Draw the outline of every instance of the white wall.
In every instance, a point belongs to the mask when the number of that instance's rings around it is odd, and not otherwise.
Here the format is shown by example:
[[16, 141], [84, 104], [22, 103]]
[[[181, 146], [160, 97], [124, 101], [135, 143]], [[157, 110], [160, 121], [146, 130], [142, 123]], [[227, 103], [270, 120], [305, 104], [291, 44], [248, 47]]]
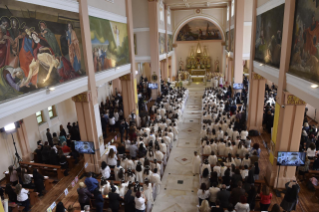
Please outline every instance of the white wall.
[[145, 31], [141, 32], [135, 32], [136, 36], [137, 53], [136, 55], [137, 57], [142, 56], [150, 56], [150, 32], [148, 31]]
[[72, 123], [77, 121], [77, 116], [76, 111], [75, 104], [72, 99], [68, 99], [64, 101], [55, 105], [57, 116], [52, 119], [49, 118], [48, 109], [44, 108], [42, 111], [45, 122], [40, 125], [39, 126], [35, 114], [32, 115], [24, 119], [23, 120], [25, 124], [31, 151], [35, 150], [37, 147], [37, 141], [40, 140], [47, 141], [46, 132], [46, 128], [50, 128], [51, 133], [55, 132], [60, 133], [59, 126], [62, 124], [67, 133], [68, 131], [66, 127], [68, 122]]
[[105, 0], [88, 0], [88, 5], [103, 10], [120, 15], [126, 17], [126, 7], [125, 0], [114, 0], [114, 3], [111, 3]]
[[270, 1], [277, 1], [275, 0], [257, 0], [257, 8], [265, 4]]
[[[2, 173], [5, 171], [7, 171], [9, 166], [12, 165], [13, 165], [15, 157], [15, 151], [13, 143], [11, 134], [7, 135], [6, 133], [0, 133], [0, 141], [1, 145], [0, 152], [1, 157], [0, 170], [1, 178], [3, 178], [6, 176]], [[16, 133], [13, 133], [14, 139], [16, 143], [17, 150], [21, 158], [22, 156]]]
[[178, 26], [184, 21], [189, 18], [194, 17], [199, 15], [208, 17], [216, 21], [220, 26], [225, 33], [226, 29], [226, 17], [227, 9], [225, 8], [214, 8], [212, 9], [202, 9], [200, 14], [197, 14], [195, 10], [180, 10], [172, 11], [173, 16], [172, 14], [173, 20], [172, 18], [173, 27], [174, 32]]
[[307, 114], [309, 117], [317, 122], [319, 122], [319, 108], [317, 108], [316, 114], [315, 112], [316, 108], [308, 104], [305, 106], [308, 107], [308, 111]]
[[245, 0], [244, 11], [244, 21], [247, 22], [251, 22], [252, 20], [252, 14], [253, 0]]
[[244, 30], [243, 43], [243, 54], [250, 54], [251, 40], [251, 26], [244, 26]]
[[148, 1], [142, 0], [134, 0], [134, 3], [132, 4], [133, 16], [133, 27], [134, 29], [138, 28], [142, 28], [149, 27], [149, 20], [148, 5]]
[[112, 84], [111, 86], [107, 83], [97, 88], [98, 90], [98, 103], [100, 104], [102, 101], [105, 102], [106, 98], [113, 94], [113, 88]]

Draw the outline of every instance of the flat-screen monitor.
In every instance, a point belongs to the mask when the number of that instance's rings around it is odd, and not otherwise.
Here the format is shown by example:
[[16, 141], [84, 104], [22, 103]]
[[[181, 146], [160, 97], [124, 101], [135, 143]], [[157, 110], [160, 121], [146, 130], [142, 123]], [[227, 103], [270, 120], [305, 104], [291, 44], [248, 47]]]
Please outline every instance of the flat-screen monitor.
[[158, 89], [158, 84], [156, 83], [149, 83], [148, 86], [150, 89]]
[[83, 141], [74, 141], [75, 143], [75, 148], [79, 153], [86, 154], [95, 154], [94, 144], [93, 142]]
[[233, 85], [233, 89], [238, 90], [240, 90], [244, 88], [243, 83], [234, 83]]
[[307, 152], [278, 152], [277, 163], [277, 165], [284, 166], [303, 166], [305, 165], [306, 153]]

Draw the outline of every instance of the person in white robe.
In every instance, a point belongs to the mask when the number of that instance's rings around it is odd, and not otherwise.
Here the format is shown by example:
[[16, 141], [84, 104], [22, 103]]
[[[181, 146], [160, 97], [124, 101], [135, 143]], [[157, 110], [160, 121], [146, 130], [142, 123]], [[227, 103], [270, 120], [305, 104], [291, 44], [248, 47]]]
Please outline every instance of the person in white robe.
[[152, 210], [152, 206], [154, 202], [153, 189], [152, 184], [150, 182], [149, 178], [145, 178], [144, 180], [143, 189], [144, 194], [147, 202], [146, 207], [146, 208], [145, 212], [150, 212]]
[[135, 170], [136, 180], [143, 183], [144, 178], [143, 177], [143, 169], [144, 169], [141, 162], [137, 162], [137, 164]]
[[155, 202], [156, 197], [159, 193], [160, 192], [161, 180], [160, 176], [157, 172], [159, 171], [155, 168], [153, 173], [150, 178], [150, 181], [153, 185], [153, 198]]
[[201, 162], [201, 158], [195, 150], [194, 155], [192, 159], [192, 170], [194, 177], [197, 174], [199, 174]]

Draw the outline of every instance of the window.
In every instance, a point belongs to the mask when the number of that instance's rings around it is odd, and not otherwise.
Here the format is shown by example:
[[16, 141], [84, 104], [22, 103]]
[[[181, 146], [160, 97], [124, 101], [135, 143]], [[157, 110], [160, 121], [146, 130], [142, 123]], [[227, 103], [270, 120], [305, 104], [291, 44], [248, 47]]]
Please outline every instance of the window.
[[44, 122], [42, 114], [42, 111], [38, 111], [37, 113], [36, 111], [36, 116], [38, 124], [42, 124]]
[[52, 106], [48, 107], [48, 110], [50, 119], [51, 119], [57, 116], [55, 108], [55, 106]]
[[233, 4], [235, 4], [234, 0], [232, 1], [232, 5], [230, 6], [232, 6], [231, 11], [231, 15], [233, 18], [234, 15], [234, 11], [235, 13], [234, 8], [235, 10], [235, 5]]
[[227, 7], [227, 21], [229, 21], [229, 7]]
[[160, 8], [160, 21], [164, 21], [164, 12], [162, 8]]
[[167, 20], [168, 25], [171, 25], [171, 19], [170, 15], [168, 15]]

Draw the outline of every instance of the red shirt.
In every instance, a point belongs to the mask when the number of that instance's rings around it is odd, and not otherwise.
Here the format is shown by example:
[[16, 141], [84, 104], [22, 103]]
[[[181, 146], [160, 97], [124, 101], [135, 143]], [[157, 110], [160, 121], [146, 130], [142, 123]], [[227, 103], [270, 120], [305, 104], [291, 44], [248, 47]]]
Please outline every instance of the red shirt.
[[71, 149], [66, 145], [61, 148], [63, 152], [63, 153], [67, 153], [71, 151]]
[[272, 197], [272, 193], [269, 193], [269, 195], [263, 195], [261, 191], [260, 196], [261, 200], [260, 201], [261, 204], [270, 204], [271, 202]]

